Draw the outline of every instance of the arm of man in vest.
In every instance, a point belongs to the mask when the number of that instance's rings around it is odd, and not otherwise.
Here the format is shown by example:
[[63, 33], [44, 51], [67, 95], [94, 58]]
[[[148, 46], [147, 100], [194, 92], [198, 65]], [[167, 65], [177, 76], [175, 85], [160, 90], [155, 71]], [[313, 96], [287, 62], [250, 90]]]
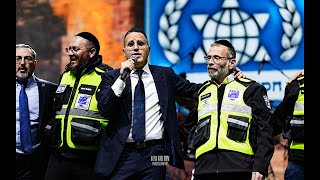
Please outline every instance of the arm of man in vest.
[[287, 85], [285, 89], [285, 93], [284, 97], [282, 101], [276, 108], [274, 112], [274, 136], [278, 135], [279, 133], [283, 132], [284, 129], [291, 117], [290, 116], [292, 115], [295, 103], [298, 97], [299, 91], [299, 84], [295, 81], [291, 82], [293, 83], [287, 84]]
[[249, 137], [250, 143], [254, 152], [254, 160], [252, 170], [252, 178], [257, 175], [256, 171], [266, 177], [268, 174], [268, 167], [273, 154], [274, 149], [272, 140], [273, 136], [273, 130], [271, 124], [273, 119], [273, 115], [271, 109], [270, 103], [268, 99], [267, 94], [266, 88], [262, 85], [258, 83], [254, 83], [245, 91], [244, 98], [246, 104], [252, 108], [252, 118]]

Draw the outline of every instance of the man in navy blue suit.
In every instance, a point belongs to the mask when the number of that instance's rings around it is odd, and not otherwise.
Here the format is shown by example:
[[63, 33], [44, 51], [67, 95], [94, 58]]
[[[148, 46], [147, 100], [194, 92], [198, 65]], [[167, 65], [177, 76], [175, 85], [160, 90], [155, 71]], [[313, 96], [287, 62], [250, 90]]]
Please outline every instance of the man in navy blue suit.
[[[102, 137], [96, 161], [95, 172], [100, 175], [105, 176], [111, 180], [128, 179], [151, 180], [164, 180], [166, 175], [166, 164], [182, 169], [184, 169], [184, 161], [182, 153], [181, 142], [178, 127], [179, 123], [177, 119], [175, 104], [175, 97], [178, 96], [191, 98], [201, 84], [192, 83], [176, 74], [174, 72], [172, 68], [152, 65], [148, 64], [148, 59], [150, 48], [147, 37], [143, 30], [138, 28], [132, 28], [124, 35], [124, 45], [123, 52], [127, 60], [121, 63], [121, 68], [105, 72], [102, 76], [102, 80], [98, 88], [96, 96], [98, 103], [98, 109], [101, 114], [109, 120], [106, 132]], [[133, 112], [138, 105], [135, 100], [135, 89], [141, 89], [135, 86], [142, 83], [143, 82], [145, 100], [139, 101], [144, 103], [143, 114], [139, 112], [140, 118], [135, 120]], [[135, 132], [136, 123], [145, 118], [144, 127]], [[142, 142], [138, 142], [136, 134], [142, 133], [144, 138]]]
[[[102, 81], [97, 91], [98, 108], [101, 114], [109, 119], [109, 123], [107, 127], [106, 132], [101, 139], [101, 143], [96, 161], [95, 171], [99, 174], [107, 177], [112, 180], [125, 179], [148, 179], [152, 180], [161, 179], [165, 179], [166, 171], [166, 163], [184, 170], [183, 157], [181, 150], [180, 137], [178, 131], [178, 124], [175, 103], [175, 97], [178, 93], [181, 96], [192, 97], [193, 93], [198, 89], [199, 85], [188, 81], [174, 73], [173, 69], [169, 67], [162, 67], [148, 64], [148, 58], [150, 50], [146, 34], [140, 28], [133, 28], [125, 34], [123, 52], [127, 60], [121, 63], [121, 68], [107, 72], [102, 75]], [[138, 76], [136, 73], [138, 69], [143, 69], [142, 79], [145, 91], [145, 138], [143, 143], [138, 144], [133, 140], [132, 131], [132, 114], [134, 106], [134, 89], [138, 81]], [[124, 74], [129, 69], [130, 71], [126, 77]]]

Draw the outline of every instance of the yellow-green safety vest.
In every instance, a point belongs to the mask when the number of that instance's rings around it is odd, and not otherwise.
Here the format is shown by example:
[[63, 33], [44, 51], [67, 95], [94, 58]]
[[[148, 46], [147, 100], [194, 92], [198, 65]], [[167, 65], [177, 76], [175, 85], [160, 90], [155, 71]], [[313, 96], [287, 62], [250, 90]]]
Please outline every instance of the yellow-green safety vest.
[[[105, 72], [97, 67], [88, 73], [83, 75], [80, 79], [76, 85], [76, 76], [71, 75], [70, 71], [64, 73], [61, 79], [58, 89], [64, 89], [69, 86], [72, 90], [71, 94], [69, 97], [68, 103], [62, 104], [62, 109], [56, 112], [55, 120], [61, 120], [61, 143], [56, 146], [60, 147], [63, 146], [66, 141], [67, 146], [73, 149], [92, 150], [96, 150], [98, 147], [98, 145], [88, 145], [84, 142], [73, 142], [73, 138], [77, 135], [82, 132], [92, 132], [92, 134], [99, 133], [101, 129], [95, 127], [89, 124], [100, 122], [102, 128], [105, 128], [108, 123], [108, 121], [98, 112], [96, 96], [96, 91], [101, 81], [101, 77], [100, 73]], [[83, 92], [90, 91], [94, 90], [94, 92], [87, 94]], [[90, 122], [92, 121], [92, 123], [82, 123], [85, 121]], [[85, 134], [81, 136], [86, 137]], [[98, 71], [99, 73], [95, 72]]]
[[[233, 80], [227, 84], [224, 93], [224, 95], [221, 106], [221, 114], [218, 118], [218, 87], [213, 84], [210, 85], [204, 90], [199, 94], [198, 117], [198, 125], [202, 126], [201, 125], [200, 121], [204, 119], [209, 120], [210, 131], [210, 135], [208, 140], [203, 144], [197, 148], [195, 154], [196, 158], [205, 153], [213, 149], [218, 145], [217, 148], [235, 151], [251, 155], [255, 154], [254, 153], [248, 139], [249, 135], [250, 124], [252, 117], [252, 112], [251, 107], [247, 106], [244, 102], [243, 97], [245, 91], [247, 87], [238, 82]], [[229, 138], [237, 128], [241, 129], [243, 137], [241, 139], [233, 140]], [[242, 78], [239, 80], [246, 82], [251, 82], [251, 80]], [[206, 86], [209, 82], [202, 86]], [[220, 118], [220, 124], [219, 123], [219, 118]], [[199, 91], [201, 91], [201, 87]]]
[[[292, 126], [296, 126], [302, 128], [304, 128], [304, 83], [300, 84], [299, 82], [299, 92], [298, 98], [295, 104], [293, 113], [293, 117], [290, 121], [290, 125]], [[290, 145], [290, 149], [295, 149], [304, 150], [304, 142], [295, 141], [293, 140]], [[304, 77], [305, 76], [302, 76], [297, 78], [297, 81], [300, 82], [303, 81]]]

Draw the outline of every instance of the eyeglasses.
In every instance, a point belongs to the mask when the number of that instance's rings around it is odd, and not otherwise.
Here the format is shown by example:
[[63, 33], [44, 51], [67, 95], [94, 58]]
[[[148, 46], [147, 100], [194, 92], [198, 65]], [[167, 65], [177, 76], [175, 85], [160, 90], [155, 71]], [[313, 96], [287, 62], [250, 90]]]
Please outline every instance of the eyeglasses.
[[26, 63], [32, 63], [34, 60], [34, 58], [30, 56], [26, 56], [24, 57], [20, 56], [16, 56], [16, 64], [18, 64], [22, 62], [23, 59], [25, 62]]
[[[65, 52], [68, 56], [70, 50], [71, 51], [72, 51], [73, 54], [78, 54], [79, 49], [80, 50], [84, 50], [78, 47], [74, 46], [73, 47], [69, 47], [65, 48]], [[95, 47], [91, 47], [89, 48], [85, 48], [85, 50], [89, 50]]]
[[135, 49], [143, 50], [147, 48], [148, 46], [149, 45], [145, 42], [141, 41], [137, 42], [136, 47], [135, 44], [133, 41], [130, 41], [125, 47], [127, 50], [132, 51]]
[[227, 60], [232, 59], [235, 57], [230, 58], [226, 57], [215, 56], [217, 55], [213, 56], [207, 55], [209, 56], [204, 56], [204, 60], [207, 62], [211, 60], [215, 61], [216, 62], [221, 62], [223, 60]]

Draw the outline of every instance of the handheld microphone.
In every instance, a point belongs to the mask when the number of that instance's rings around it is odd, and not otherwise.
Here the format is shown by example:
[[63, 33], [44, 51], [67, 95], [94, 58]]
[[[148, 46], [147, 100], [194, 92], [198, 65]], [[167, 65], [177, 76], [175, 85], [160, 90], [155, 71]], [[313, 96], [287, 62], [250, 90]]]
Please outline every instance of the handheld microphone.
[[[129, 75], [131, 71], [129, 68], [125, 68], [122, 75], [121, 76], [121, 80], [125, 80]], [[128, 59], [131, 59], [135, 62], [137, 62], [138, 57], [136, 56], [138, 55], [130, 55], [132, 56]]]

